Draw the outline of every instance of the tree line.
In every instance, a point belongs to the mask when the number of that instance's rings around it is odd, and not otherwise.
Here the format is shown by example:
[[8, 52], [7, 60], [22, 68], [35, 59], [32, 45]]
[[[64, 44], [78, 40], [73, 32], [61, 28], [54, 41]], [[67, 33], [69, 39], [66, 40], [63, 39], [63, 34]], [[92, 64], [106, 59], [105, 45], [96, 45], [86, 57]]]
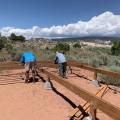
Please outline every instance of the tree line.
[[8, 37], [3, 36], [2, 37], [0, 33], [0, 50], [3, 48], [11, 49], [12, 47], [12, 46], [10, 42], [12, 42], [12, 43], [15, 42], [25, 42], [25, 40], [26, 40], [24, 36], [21, 35], [19, 36], [13, 33]]
[[[26, 41], [25, 37], [21, 35], [17, 35], [14, 33], [12, 33], [9, 37], [1, 36], [1, 33], [0, 36], [0, 51], [2, 48], [6, 48], [7, 50], [12, 49], [12, 44], [9, 44], [11, 43], [7, 41], [11, 41], [12, 43], [17, 42], [25, 42]], [[111, 53], [112, 55], [116, 55], [116, 56], [120, 55], [120, 40], [116, 40], [118, 41], [113, 41], [113, 44], [111, 48]], [[54, 48], [55, 52], [56, 50], [60, 51], [64, 51], [65, 52], [70, 50], [70, 45], [66, 43], [62, 42], [58, 42], [58, 43]], [[74, 45], [73, 43], [73, 48], [81, 48], [81, 47], [80, 43], [75, 43]]]

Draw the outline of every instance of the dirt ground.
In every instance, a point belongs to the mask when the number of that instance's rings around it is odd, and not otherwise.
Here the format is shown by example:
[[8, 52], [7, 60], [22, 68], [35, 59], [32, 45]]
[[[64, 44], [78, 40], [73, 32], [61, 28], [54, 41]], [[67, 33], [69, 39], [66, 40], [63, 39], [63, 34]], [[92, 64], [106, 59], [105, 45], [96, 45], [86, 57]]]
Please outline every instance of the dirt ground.
[[[1, 94], [0, 101], [0, 120], [69, 120], [69, 114], [75, 107], [79, 105], [79, 104], [82, 105], [86, 102], [84, 100], [71, 92], [53, 80], [51, 80], [53, 84], [54, 89], [48, 91], [45, 87], [45, 80], [47, 80], [47, 76], [40, 73], [41, 77], [41, 80], [39, 77], [38, 82], [25, 84], [23, 79], [24, 77], [23, 70], [13, 70], [11, 71], [5, 71], [0, 73], [0, 96]], [[93, 73], [85, 70], [77, 69], [75, 67], [74, 72], [76, 74], [72, 74], [68, 73], [68, 79], [65, 79], [68, 81], [75, 84], [75, 85], [80, 87], [94, 94], [99, 90], [100, 90], [102, 86], [100, 87], [96, 87], [96, 86], [92, 84], [91, 80], [93, 79]], [[108, 91], [103, 98], [104, 99], [117, 106], [120, 107], [120, 93], [115, 94], [114, 95], [112, 90], [108, 90]], [[100, 111], [97, 111], [97, 117], [101, 120], [112, 120], [110, 117], [104, 114]], [[57, 74], [57, 70], [49, 68], [50, 69], [47, 69], [55, 74]]]

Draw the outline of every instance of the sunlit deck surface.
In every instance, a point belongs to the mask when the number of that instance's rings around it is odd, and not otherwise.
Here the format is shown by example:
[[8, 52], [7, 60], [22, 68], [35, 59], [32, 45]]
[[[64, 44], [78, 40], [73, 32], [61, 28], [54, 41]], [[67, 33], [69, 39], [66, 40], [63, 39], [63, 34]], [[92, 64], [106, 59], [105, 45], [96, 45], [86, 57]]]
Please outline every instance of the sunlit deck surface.
[[[53, 85], [53, 89], [51, 90], [46, 90], [45, 87], [45, 80], [47, 80], [48, 79], [46, 75], [39, 73], [41, 77], [42, 78], [38, 78], [38, 82], [25, 84], [23, 79], [22, 79], [24, 76], [23, 72], [22, 74], [17, 74], [15, 73], [20, 73], [24, 70], [13, 70], [11, 71], [5, 71], [0, 73], [1, 74], [0, 81], [0, 120], [69, 120], [69, 114], [75, 107], [79, 105], [79, 104], [82, 105], [86, 102], [84, 100], [68, 90], [64, 87], [53, 80], [51, 78], [51, 81]], [[76, 74], [68, 74], [68, 79], [65, 80], [68, 81], [75, 84], [75, 85], [80, 87], [94, 94], [101, 89], [102, 85], [101, 87], [97, 87], [90, 83], [93, 78], [93, 73], [89, 71], [76, 68], [74, 69], [77, 69], [73, 72]], [[104, 99], [109, 102], [118, 107], [120, 107], [120, 93], [115, 94], [114, 95], [112, 90], [108, 90], [108, 91], [103, 98]], [[97, 117], [101, 120], [111, 120], [113, 119], [106, 115], [102, 112], [98, 110], [97, 113]], [[47, 69], [57, 75], [57, 70], [52, 68]], [[5, 76], [9, 74], [12, 74], [8, 76]]]

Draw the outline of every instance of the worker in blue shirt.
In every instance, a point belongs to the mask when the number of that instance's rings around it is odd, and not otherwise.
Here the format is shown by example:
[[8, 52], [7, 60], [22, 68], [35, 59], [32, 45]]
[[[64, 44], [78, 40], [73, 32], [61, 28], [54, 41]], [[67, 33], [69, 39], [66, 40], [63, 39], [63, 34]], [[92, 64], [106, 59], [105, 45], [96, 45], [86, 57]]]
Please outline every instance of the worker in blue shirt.
[[60, 52], [56, 52], [55, 63], [55, 64], [59, 64], [59, 75], [63, 77], [63, 78], [67, 78], [66, 75], [66, 70], [67, 64], [66, 59], [64, 53]]
[[34, 78], [35, 76], [36, 62], [36, 58], [35, 55], [31, 52], [25, 52], [23, 53], [22, 53], [20, 61], [22, 63], [24, 63], [25, 71], [25, 75], [26, 79], [25, 77], [25, 83], [28, 83], [29, 81], [29, 71], [32, 70], [33, 81], [34, 80], [36, 79]]

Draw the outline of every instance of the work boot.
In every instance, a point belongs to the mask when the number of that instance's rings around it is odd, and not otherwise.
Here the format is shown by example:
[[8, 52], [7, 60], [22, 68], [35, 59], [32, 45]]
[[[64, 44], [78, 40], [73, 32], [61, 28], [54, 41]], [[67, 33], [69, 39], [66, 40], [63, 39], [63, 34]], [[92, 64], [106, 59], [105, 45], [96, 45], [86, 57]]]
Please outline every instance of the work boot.
[[63, 76], [63, 78], [68, 79], [66, 76]]
[[28, 83], [30, 81], [26, 79], [25, 82], [26, 83]]
[[33, 83], [36, 83], [36, 81], [34, 77], [33, 79]]

